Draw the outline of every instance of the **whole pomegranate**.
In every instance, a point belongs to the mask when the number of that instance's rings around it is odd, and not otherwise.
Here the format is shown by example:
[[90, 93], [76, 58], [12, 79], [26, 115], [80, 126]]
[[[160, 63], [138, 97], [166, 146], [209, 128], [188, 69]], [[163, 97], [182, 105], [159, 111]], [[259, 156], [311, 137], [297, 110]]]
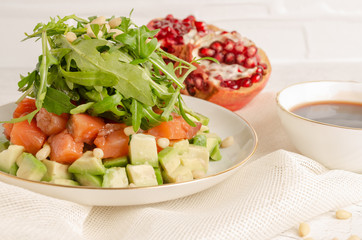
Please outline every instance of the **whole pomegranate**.
[[264, 51], [256, 46], [252, 41], [242, 36], [235, 31], [229, 32], [225, 31], [201, 21], [197, 21], [194, 16], [189, 16], [182, 20], [174, 18], [172, 15], [168, 15], [164, 18], [151, 20], [147, 26], [151, 29], [161, 29], [155, 37], [159, 40], [162, 49], [177, 56], [178, 57], [190, 62], [195, 58], [210, 57], [217, 59], [220, 64], [214, 62], [209, 60], [201, 60], [199, 64], [194, 63], [197, 69], [189, 75], [185, 81], [186, 88], [182, 90], [183, 94], [194, 96], [200, 98], [205, 99], [234, 111], [240, 109], [254, 98], [265, 86], [269, 78], [271, 71], [271, 65]]

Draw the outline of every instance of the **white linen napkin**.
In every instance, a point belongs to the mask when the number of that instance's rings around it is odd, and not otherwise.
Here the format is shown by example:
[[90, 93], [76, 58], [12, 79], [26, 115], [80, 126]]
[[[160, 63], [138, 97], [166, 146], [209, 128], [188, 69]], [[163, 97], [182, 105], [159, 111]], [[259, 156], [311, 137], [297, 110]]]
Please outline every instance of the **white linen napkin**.
[[[266, 92], [260, 95], [250, 104], [238, 113], [245, 117], [253, 126], [258, 134], [260, 143], [254, 158], [250, 161], [232, 177], [210, 189], [188, 197], [162, 203], [139, 206], [123, 207], [95, 207], [91, 208], [68, 202], [47, 197], [5, 184], [0, 182], [0, 239], [8, 240], [70, 239], [102, 240], [109, 239], [210, 239], [268, 239], [295, 226], [301, 222], [328, 211], [362, 201], [362, 175], [340, 170], [328, 170], [316, 162], [293, 152], [295, 151], [281, 127], [275, 111], [274, 94]], [[263, 105], [263, 112], [256, 108]]]

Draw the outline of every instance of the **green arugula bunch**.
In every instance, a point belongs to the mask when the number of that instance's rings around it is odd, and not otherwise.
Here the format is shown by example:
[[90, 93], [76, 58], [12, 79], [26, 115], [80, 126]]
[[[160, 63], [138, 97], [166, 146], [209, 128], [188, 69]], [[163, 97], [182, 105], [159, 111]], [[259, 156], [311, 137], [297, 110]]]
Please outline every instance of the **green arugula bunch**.
[[[25, 39], [36, 38], [42, 42], [42, 52], [35, 70], [26, 76], [22, 76], [18, 84], [20, 90], [23, 94], [19, 101], [28, 96], [35, 98], [37, 110], [23, 117], [12, 120], [9, 122], [30, 121], [43, 106], [48, 111], [56, 114], [69, 113], [73, 114], [86, 112], [94, 116], [99, 116], [132, 125], [135, 131], [141, 128], [146, 130], [163, 122], [172, 119], [171, 113], [174, 112], [182, 116], [190, 125], [195, 126], [190, 116], [198, 119], [202, 117], [184, 106], [180, 93], [185, 79], [195, 68], [194, 64], [185, 61], [163, 51], [154, 37], [158, 30], [151, 31], [145, 26], [138, 27], [127, 17], [121, 17], [122, 21], [118, 27], [123, 33], [114, 37], [112, 32], [108, 33], [106, 28], [96, 24], [90, 24], [94, 17], [87, 20], [72, 15], [61, 18], [52, 18], [47, 24], [39, 23], [34, 29], [32, 34], [27, 34]], [[76, 33], [77, 39], [72, 42], [68, 41], [65, 36], [69, 32]], [[93, 38], [87, 35], [87, 26], [90, 26], [95, 36], [102, 36]], [[167, 65], [164, 61], [164, 57], [172, 60]], [[177, 71], [185, 73], [177, 75]]]

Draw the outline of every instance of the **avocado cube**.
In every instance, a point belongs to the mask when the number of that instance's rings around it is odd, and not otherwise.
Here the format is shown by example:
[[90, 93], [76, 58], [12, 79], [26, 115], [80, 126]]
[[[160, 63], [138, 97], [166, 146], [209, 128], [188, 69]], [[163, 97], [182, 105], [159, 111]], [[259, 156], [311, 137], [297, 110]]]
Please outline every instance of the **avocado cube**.
[[211, 160], [217, 161], [222, 159], [221, 152], [220, 154], [220, 149], [219, 147], [220, 143], [218, 138], [213, 136], [209, 136], [208, 138], [207, 136], [207, 142], [206, 146], [209, 152]]
[[55, 179], [71, 179], [72, 176], [71, 175], [68, 171], [68, 165], [63, 164], [53, 161], [45, 159], [41, 161], [47, 168], [47, 172], [43, 178], [42, 181], [51, 181]]
[[154, 167], [158, 167], [158, 162], [157, 147], [155, 137], [150, 135], [140, 134], [133, 134], [131, 139], [129, 148], [130, 162], [133, 165], [140, 165], [148, 163], [150, 165]]
[[76, 180], [79, 184], [83, 186], [100, 187], [102, 186], [102, 176], [90, 175], [92, 174], [85, 173], [83, 174], [75, 173], [74, 176]]
[[73, 180], [69, 179], [68, 179], [57, 178], [53, 179], [49, 182], [52, 183], [60, 185], [75, 186], [79, 186], [79, 183]]
[[191, 143], [195, 145], [206, 147], [207, 143], [207, 139], [205, 135], [201, 134], [195, 136], [193, 136], [195, 137], [191, 139]]
[[80, 158], [75, 161], [69, 166], [68, 171], [71, 173], [85, 174], [98, 175], [103, 175], [105, 172], [105, 168], [102, 163], [102, 159], [95, 157], [94, 156], [92, 151], [86, 151]]
[[154, 186], [158, 185], [157, 178], [154, 169], [151, 165], [147, 164], [139, 165], [134, 165], [128, 164], [126, 168], [130, 183], [132, 183], [137, 186]]
[[183, 154], [185, 152], [187, 152], [189, 147], [189, 142], [186, 138], [185, 140], [177, 141], [179, 142], [174, 143], [172, 147], [176, 149], [177, 149], [179, 155]]
[[9, 145], [10, 147], [10, 142], [3, 136], [1, 136], [0, 139], [0, 152], [4, 151], [4, 150], [8, 149]]
[[193, 175], [190, 169], [189, 169], [184, 166], [180, 165], [176, 170], [171, 173], [164, 172], [164, 178], [168, 180], [166, 181], [172, 183], [176, 183], [183, 182], [193, 180]]
[[114, 167], [106, 169], [105, 176], [104, 174], [103, 180], [102, 187], [111, 188], [119, 188], [128, 187], [128, 183], [129, 184], [126, 172], [125, 167]]
[[128, 164], [128, 160], [127, 156], [122, 156], [124, 157], [113, 158], [103, 159], [103, 164], [106, 168], [117, 167], [124, 167]]
[[160, 163], [162, 167], [166, 172], [170, 173], [172, 172], [181, 164], [180, 159], [178, 152], [178, 150], [173, 147], [167, 147], [163, 149], [163, 150], [159, 152], [158, 157]]
[[7, 148], [9, 149], [3, 150], [0, 154], [0, 171], [2, 171], [8, 173], [12, 172], [11, 174], [15, 175], [14, 174], [14, 169], [16, 169], [16, 162], [17, 160], [21, 155], [24, 151], [24, 147], [19, 145], [11, 145]]
[[160, 168], [154, 168], [155, 173], [158, 184], [158, 185], [162, 185], [163, 183], [163, 179], [162, 175], [161, 170]]
[[210, 159], [216, 161], [218, 161], [222, 159], [222, 155], [221, 154], [219, 145], [216, 145], [216, 146], [210, 155]]
[[208, 169], [209, 163], [209, 153], [207, 149], [207, 148], [195, 145], [190, 145], [189, 147], [189, 151], [181, 155], [181, 161], [182, 165], [189, 169], [192, 172], [193, 178], [198, 178], [203, 177], [205, 176]]
[[43, 178], [47, 171], [47, 167], [39, 160], [34, 156], [32, 154], [23, 152], [21, 156], [18, 158], [21, 158], [20, 164], [18, 169], [16, 173], [16, 176], [30, 180], [39, 181]]

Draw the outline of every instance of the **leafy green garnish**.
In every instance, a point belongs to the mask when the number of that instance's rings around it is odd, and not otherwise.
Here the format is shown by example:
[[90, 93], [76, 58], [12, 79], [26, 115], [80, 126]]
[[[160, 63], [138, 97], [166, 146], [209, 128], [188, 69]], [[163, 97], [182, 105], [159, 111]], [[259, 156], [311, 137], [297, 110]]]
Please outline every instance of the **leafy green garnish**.
[[[139, 128], [146, 129], [157, 125], [164, 121], [169, 121], [172, 117], [171, 113], [179, 113], [192, 127], [194, 124], [185, 113], [194, 115], [185, 107], [180, 94], [185, 79], [196, 67], [192, 64], [176, 57], [160, 49], [156, 37], [158, 30], [150, 30], [145, 26], [138, 27], [128, 17], [121, 17], [122, 21], [117, 29], [124, 32], [114, 37], [114, 33], [108, 32], [106, 25], [99, 25], [92, 22], [96, 17], [91, 17], [87, 20], [71, 15], [59, 19], [51, 18], [49, 23], [38, 23], [31, 34], [26, 34], [25, 40], [32, 38], [40, 39], [42, 44], [42, 52], [35, 70], [22, 77], [18, 85], [23, 94], [20, 100], [28, 96], [35, 98], [37, 110], [27, 115], [10, 121], [15, 122], [26, 120], [30, 121], [41, 108], [59, 115], [63, 113], [86, 113], [96, 116], [100, 116], [131, 125], [136, 132]], [[70, 32], [78, 38], [73, 41], [68, 40], [67, 35]], [[171, 62], [165, 63], [164, 58], [168, 58]]]

